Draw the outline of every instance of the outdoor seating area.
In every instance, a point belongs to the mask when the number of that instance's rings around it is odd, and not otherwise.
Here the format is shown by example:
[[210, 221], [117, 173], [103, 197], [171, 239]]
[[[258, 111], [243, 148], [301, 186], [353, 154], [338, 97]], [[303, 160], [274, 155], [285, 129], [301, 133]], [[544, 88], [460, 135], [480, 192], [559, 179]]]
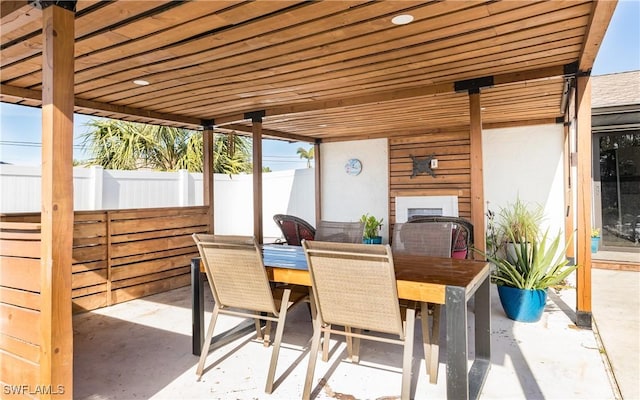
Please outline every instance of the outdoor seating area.
[[[131, 398], [347, 399], [616, 398], [592, 325], [591, 251], [592, 199], [591, 71], [617, 1], [281, 1], [174, 1], [44, 2], [22, 1], [2, 2], [2, 101], [42, 109], [39, 211], [0, 215], [0, 326], [3, 387], [65, 388], [64, 397], [93, 400]], [[178, 129], [189, 139], [181, 142], [193, 159], [168, 165], [179, 169], [177, 202], [162, 208], [102, 209], [102, 180], [74, 180], [74, 113]], [[505, 234], [493, 242], [492, 214], [521, 197], [544, 210], [545, 228], [558, 229], [550, 250], [559, 260], [552, 268], [533, 260], [548, 238], [536, 220], [535, 235], [522, 234], [517, 268], [509, 264]], [[265, 185], [266, 139], [305, 144], [298, 152], [314, 172]], [[539, 322], [524, 325], [504, 316], [492, 279], [515, 291], [530, 291], [538, 297]], [[234, 161], [240, 150], [247, 160], [232, 192], [215, 184], [214, 174], [222, 157]], [[75, 210], [74, 186], [89, 186], [95, 210]], [[556, 294], [554, 287], [574, 272], [571, 289]], [[523, 273], [511, 281], [500, 273], [511, 268]], [[145, 155], [139, 154], [125, 168], [138, 169]], [[163, 193], [152, 181], [139, 191]], [[231, 144], [220, 154], [219, 137]], [[117, 184], [107, 190], [123, 196]]]
[[[240, 241], [247, 242], [246, 238], [194, 235], [203, 259], [192, 260], [192, 340], [193, 354], [201, 356], [198, 372], [199, 377], [213, 335], [212, 331], [219, 309], [223, 312], [229, 301], [216, 301], [213, 318], [204, 337], [203, 288], [203, 274], [207, 277], [215, 299], [219, 296], [216, 287], [222, 279], [217, 274], [224, 273], [235, 278], [224, 286], [238, 290], [237, 297], [244, 293], [251, 298], [251, 285], [242, 285], [247, 278], [252, 283], [259, 278], [278, 284], [296, 285], [307, 289], [310, 295], [314, 329], [313, 354], [317, 354], [321, 332], [324, 339], [323, 360], [328, 358], [328, 342], [332, 332], [347, 336], [349, 356], [354, 362], [358, 361], [359, 338], [364, 338], [403, 345], [406, 351], [403, 358], [405, 373], [410, 367], [413, 342], [407, 341], [406, 337], [413, 337], [416, 312], [420, 310], [426, 366], [431, 382], [436, 383], [438, 374], [439, 327], [441, 305], [447, 305], [446, 324], [446, 345], [455, 350], [448, 353], [447, 364], [447, 396], [451, 398], [468, 397], [477, 398], [490, 368], [490, 325], [489, 264], [484, 261], [460, 260], [450, 258], [450, 249], [446, 253], [446, 257], [429, 256], [411, 251], [392, 255], [391, 246], [315, 241], [302, 241], [303, 246], [263, 245], [261, 255], [257, 245], [253, 248], [232, 243]], [[469, 321], [466, 306], [470, 299], [474, 300], [476, 330], [473, 335], [475, 348], [472, 365], [467, 373], [468, 346], [470, 339], [466, 330]], [[311, 383], [316, 360], [311, 358], [303, 398], [310, 399]], [[351, 331], [377, 331], [394, 334], [400, 338], [380, 338]], [[218, 260], [215, 266], [211, 265], [213, 252], [221, 246], [228, 248], [222, 252], [230, 258]], [[251, 254], [249, 258], [237, 257], [233, 263], [233, 247], [243, 247]], [[409, 399], [409, 376], [405, 374], [402, 385], [402, 398]], [[433, 328], [429, 328], [429, 302], [436, 305], [433, 315]], [[451, 223], [444, 223], [448, 229], [443, 236], [449, 245], [451, 237]], [[251, 265], [255, 265], [257, 277], [241, 271]], [[278, 345], [285, 320], [279, 320], [276, 341]], [[267, 312], [268, 303], [261, 308], [253, 306], [252, 310]], [[279, 347], [275, 347], [271, 366], [274, 366]], [[334, 331], [335, 325], [344, 327], [344, 331]], [[246, 301], [234, 305], [247, 308]], [[279, 312], [287, 314], [284, 304]], [[411, 226], [424, 227], [428, 224], [414, 224]], [[422, 247], [428, 247], [431, 243], [423, 242]], [[272, 305], [270, 314], [276, 313]], [[267, 393], [272, 388], [268, 382]], [[256, 321], [259, 338], [261, 333]], [[420, 232], [411, 232], [419, 237]], [[272, 370], [268, 379], [273, 379]]]

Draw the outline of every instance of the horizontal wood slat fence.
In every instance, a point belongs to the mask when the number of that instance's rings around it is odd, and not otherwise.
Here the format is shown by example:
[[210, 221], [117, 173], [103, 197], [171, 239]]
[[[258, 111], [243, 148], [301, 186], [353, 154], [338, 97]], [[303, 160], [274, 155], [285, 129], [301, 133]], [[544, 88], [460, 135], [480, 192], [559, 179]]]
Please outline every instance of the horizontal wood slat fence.
[[40, 382], [41, 328], [40, 318], [41, 314], [40, 275], [40, 227], [39, 220], [34, 223], [32, 218], [25, 218], [24, 222], [4, 222], [4, 217], [0, 223], [0, 376], [3, 383], [19, 383]]
[[[207, 233], [206, 206], [172, 208], [115, 210], [109, 211], [80, 211], [74, 213], [72, 298], [74, 312], [90, 310], [188, 285], [190, 281], [189, 261], [198, 253], [191, 237], [192, 233]], [[6, 214], [1, 216], [0, 250], [1, 254], [0, 279], [1, 305], [38, 310], [36, 298], [39, 290], [40, 262], [39, 213], [25, 213], [21, 214]]]
[[[197, 249], [191, 237], [192, 233], [207, 232], [207, 207], [196, 207], [102, 211], [82, 211], [74, 213], [72, 273], [72, 299], [74, 312], [87, 311], [187, 285], [190, 281], [190, 259], [197, 255]], [[41, 331], [43, 324], [41, 320], [41, 230], [39, 213], [0, 214], [0, 384], [40, 383], [41, 346]]]

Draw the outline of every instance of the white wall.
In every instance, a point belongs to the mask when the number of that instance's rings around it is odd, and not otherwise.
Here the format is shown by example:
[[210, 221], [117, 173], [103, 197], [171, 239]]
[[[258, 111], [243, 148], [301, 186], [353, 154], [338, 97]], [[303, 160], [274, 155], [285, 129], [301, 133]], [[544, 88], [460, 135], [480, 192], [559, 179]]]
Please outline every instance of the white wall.
[[550, 235], [555, 234], [564, 227], [563, 150], [563, 126], [559, 124], [511, 128], [483, 130], [483, 141], [484, 195], [490, 209], [496, 213], [501, 207], [514, 202], [517, 196], [522, 200], [533, 204], [537, 203], [544, 207], [545, 219], [543, 223], [543, 232], [548, 226]]
[[[389, 175], [388, 166], [388, 144], [386, 139], [325, 143], [321, 145], [322, 209], [322, 218], [326, 220], [347, 221], [358, 221], [363, 214], [368, 213], [379, 219], [384, 218], [381, 234], [388, 243], [388, 217], [389, 213], [388, 202]], [[360, 159], [362, 166], [362, 172], [356, 176], [349, 175], [345, 172], [344, 165], [352, 158]]]
[[0, 212], [39, 212], [41, 209], [41, 168], [37, 167], [5, 165], [0, 165]]
[[[303, 219], [315, 226], [315, 177], [313, 168], [273, 172], [263, 174], [263, 233], [265, 238], [275, 238], [281, 236], [281, 232], [273, 220], [273, 214], [287, 214], [294, 215]], [[215, 209], [214, 220], [216, 233], [223, 234], [232, 234], [249, 235], [253, 234], [253, 196], [252, 175], [236, 175], [232, 177], [216, 174], [215, 179], [214, 205]]]
[[[74, 170], [74, 210], [87, 210], [192, 206], [203, 204], [203, 182], [201, 173], [144, 171], [126, 171], [104, 170], [100, 167], [84, 168], [77, 166]], [[279, 213], [296, 215], [315, 225], [315, 177], [313, 168], [263, 173], [263, 231], [266, 238], [281, 237], [281, 232], [273, 220], [273, 215]], [[215, 174], [214, 179], [215, 228], [217, 233], [253, 235], [253, 216], [252, 175], [229, 175]], [[39, 167], [0, 165], [0, 213], [39, 212], [41, 205], [41, 172]]]

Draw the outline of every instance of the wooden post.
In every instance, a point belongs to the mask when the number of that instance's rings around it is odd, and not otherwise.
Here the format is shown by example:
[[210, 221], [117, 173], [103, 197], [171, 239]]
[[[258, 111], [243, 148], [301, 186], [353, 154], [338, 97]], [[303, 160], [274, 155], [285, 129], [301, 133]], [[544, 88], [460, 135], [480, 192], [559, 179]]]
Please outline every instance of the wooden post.
[[227, 134], [228, 141], [228, 145], [227, 152], [229, 157], [232, 158], [235, 154], [235, 133], [233, 132]]
[[106, 303], [108, 307], [114, 304], [113, 298], [112, 287], [112, 276], [113, 270], [112, 249], [113, 228], [112, 219], [112, 214], [110, 211], [106, 211], [105, 215], [107, 219], [105, 220], [107, 237], [106, 235], [106, 254], [107, 268], [106, 291]]
[[486, 249], [484, 208], [483, 169], [482, 136], [482, 121], [479, 89], [469, 90], [470, 122], [470, 141], [471, 185], [470, 189], [471, 195], [471, 218], [474, 228], [474, 246], [483, 253]]
[[213, 234], [215, 230], [214, 219], [214, 171], [213, 167], [214, 161], [213, 159], [214, 155], [214, 132], [212, 123], [203, 123], [204, 130], [203, 131], [203, 205], [208, 207], [207, 215], [208, 227], [208, 232]]
[[262, 190], [262, 118], [265, 113], [252, 113], [248, 116], [252, 119], [253, 147], [253, 195], [254, 235], [257, 241], [261, 244], [264, 242], [263, 231], [263, 209], [262, 205], [263, 201]]
[[[564, 198], [565, 202], [565, 242], [573, 241], [574, 237], [573, 233], [574, 229], [573, 196], [572, 189], [573, 184], [571, 174], [571, 139], [570, 124], [565, 117], [564, 128], [564, 160], [563, 164], [564, 168], [564, 190], [565, 194]], [[575, 247], [573, 244], [567, 247], [566, 257], [575, 263]]]
[[577, 258], [576, 262], [579, 266], [577, 270], [577, 301], [576, 324], [582, 327], [591, 327], [591, 313], [592, 309], [591, 298], [591, 256], [590, 247], [592, 196], [592, 178], [591, 169], [592, 159], [591, 108], [591, 83], [589, 74], [580, 74], [577, 78], [576, 103], [577, 123], [577, 186], [576, 205], [577, 217]]
[[315, 172], [315, 214], [316, 226], [322, 218], [322, 201], [321, 162], [321, 149], [320, 142], [316, 141], [314, 145]]
[[43, 3], [46, 7], [43, 11], [42, 112], [41, 263], [40, 285], [41, 289], [41, 305], [40, 382], [36, 383], [42, 387], [50, 387], [52, 393], [42, 394], [41, 398], [53, 398], [55, 393], [63, 392], [65, 398], [73, 398], [73, 343], [71, 286], [74, 211], [73, 192], [73, 122], [74, 100], [74, 40], [75, 0], [59, 6]]

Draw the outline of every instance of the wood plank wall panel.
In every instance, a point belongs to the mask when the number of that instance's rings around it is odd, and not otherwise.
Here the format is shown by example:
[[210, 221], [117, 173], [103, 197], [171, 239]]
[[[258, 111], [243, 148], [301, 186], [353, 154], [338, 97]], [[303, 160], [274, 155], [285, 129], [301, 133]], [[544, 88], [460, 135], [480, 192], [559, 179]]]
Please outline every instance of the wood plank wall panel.
[[73, 250], [72, 257], [72, 293], [73, 311], [77, 312], [94, 309], [108, 305], [107, 281], [108, 275], [108, 257], [109, 251], [107, 243], [107, 211], [90, 211], [88, 212], [74, 212], [74, 219]]
[[[18, 385], [40, 381], [40, 337], [41, 319], [40, 272], [40, 224], [32, 219], [28, 222], [22, 222], [19, 217], [17, 222], [5, 222], [4, 217], [0, 223], [0, 382], [4, 394], [4, 385]], [[10, 396], [15, 399], [22, 396]]]
[[188, 207], [162, 210], [113, 211], [109, 212], [110, 248], [110, 281], [111, 287], [110, 300], [112, 304], [187, 285], [190, 281], [190, 260], [199, 254], [191, 236], [194, 233], [206, 233], [208, 229], [206, 216], [208, 211], [207, 207]]
[[[187, 285], [190, 283], [190, 260], [199, 254], [191, 236], [194, 233], [208, 233], [207, 207], [190, 207], [151, 209], [134, 209], [107, 211], [75, 211], [72, 262], [72, 299], [74, 312], [86, 311]], [[12, 229], [0, 229], [2, 248], [0, 255], [0, 303], [10, 298], [12, 306], [39, 310], [34, 292], [39, 292], [39, 281], [30, 278], [39, 275], [39, 229], [40, 216], [36, 213], [2, 214], [0, 227], [11, 225]], [[23, 290], [18, 293], [16, 287]]]
[[[458, 196], [459, 216], [469, 219], [471, 215], [470, 172], [470, 145], [469, 132], [464, 130], [444, 133], [416, 135], [409, 137], [389, 139], [389, 170], [390, 176], [389, 209], [391, 226], [395, 223], [395, 196], [429, 196], [452, 195]], [[433, 155], [439, 160], [435, 178], [424, 173], [411, 178], [413, 167], [411, 156], [422, 157]]]

